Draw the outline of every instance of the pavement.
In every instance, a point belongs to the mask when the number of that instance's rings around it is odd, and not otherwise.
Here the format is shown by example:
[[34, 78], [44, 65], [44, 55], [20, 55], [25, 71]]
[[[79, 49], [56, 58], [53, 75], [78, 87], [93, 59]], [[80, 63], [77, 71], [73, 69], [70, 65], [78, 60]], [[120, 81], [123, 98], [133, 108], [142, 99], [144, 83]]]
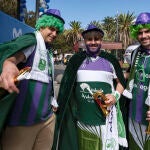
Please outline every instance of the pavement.
[[54, 80], [54, 86], [55, 94], [56, 98], [57, 98], [59, 90], [60, 84], [63, 74], [64, 71], [66, 67], [66, 66], [62, 64], [56, 65], [58, 64], [54, 65], [54, 70], [55, 68], [54, 75], [55, 75]]
[[67, 65], [61, 64], [55, 64], [54, 67], [56, 69], [65, 70], [66, 66]]

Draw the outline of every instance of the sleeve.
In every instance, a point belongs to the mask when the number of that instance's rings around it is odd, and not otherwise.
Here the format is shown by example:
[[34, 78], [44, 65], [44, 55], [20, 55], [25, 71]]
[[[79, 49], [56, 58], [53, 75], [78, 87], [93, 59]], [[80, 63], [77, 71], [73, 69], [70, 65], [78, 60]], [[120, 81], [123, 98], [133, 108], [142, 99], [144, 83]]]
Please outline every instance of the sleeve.
[[24, 54], [26, 58], [26, 61], [30, 55], [31, 55], [35, 48], [35, 45], [34, 45], [32, 46], [31, 46], [21, 51], [24, 53]]
[[53, 106], [57, 108], [58, 106], [58, 105], [57, 101], [55, 97], [52, 97], [51, 104]]
[[114, 79], [118, 78], [116, 74], [116, 72], [112, 64], [110, 64], [112, 68], [112, 72], [113, 76]]

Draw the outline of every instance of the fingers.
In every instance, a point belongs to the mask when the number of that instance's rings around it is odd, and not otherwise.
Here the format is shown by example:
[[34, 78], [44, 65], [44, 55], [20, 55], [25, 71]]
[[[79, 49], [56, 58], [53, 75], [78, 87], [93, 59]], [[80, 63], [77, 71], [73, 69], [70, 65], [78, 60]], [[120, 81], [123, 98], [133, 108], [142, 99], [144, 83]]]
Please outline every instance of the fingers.
[[15, 64], [10, 61], [5, 61], [3, 65], [3, 69], [0, 78], [1, 76], [0, 81], [0, 87], [4, 88], [6, 90], [10, 93], [14, 92], [19, 93], [19, 91], [15, 84], [14, 79], [19, 73], [19, 71], [16, 65], [17, 64]]
[[114, 96], [115, 95], [109, 94], [104, 95], [106, 96], [108, 100], [104, 102], [106, 103], [104, 104], [110, 105], [114, 105], [116, 102], [116, 100]]
[[1, 75], [0, 78], [0, 87], [5, 89], [6, 90], [10, 93], [14, 92], [19, 93], [19, 90], [16, 86], [14, 82], [14, 80], [12, 77], [10, 80], [9, 76], [7, 79], [7, 77], [3, 77], [3, 75]]
[[53, 112], [56, 112], [58, 108], [53, 106], [52, 107]]
[[147, 111], [147, 116], [146, 120], [150, 121], [150, 111]]

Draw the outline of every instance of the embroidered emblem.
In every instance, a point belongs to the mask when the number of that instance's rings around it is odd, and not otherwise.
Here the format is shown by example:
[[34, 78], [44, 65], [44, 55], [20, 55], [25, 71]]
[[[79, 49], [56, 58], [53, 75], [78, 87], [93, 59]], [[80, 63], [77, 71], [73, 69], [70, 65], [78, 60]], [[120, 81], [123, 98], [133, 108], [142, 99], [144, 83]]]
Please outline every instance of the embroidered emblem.
[[46, 66], [46, 60], [42, 59], [40, 59], [38, 66], [38, 67], [41, 71], [45, 70]]
[[112, 139], [107, 139], [106, 142], [106, 148], [104, 149], [109, 150], [114, 150], [116, 146], [116, 142], [114, 138], [110, 138]]

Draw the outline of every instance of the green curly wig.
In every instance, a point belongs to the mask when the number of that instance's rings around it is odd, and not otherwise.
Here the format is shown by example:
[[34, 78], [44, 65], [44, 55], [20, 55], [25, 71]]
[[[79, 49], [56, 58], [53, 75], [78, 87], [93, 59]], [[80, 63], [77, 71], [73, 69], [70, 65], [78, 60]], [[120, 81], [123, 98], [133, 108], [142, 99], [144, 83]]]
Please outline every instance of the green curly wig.
[[62, 33], [64, 29], [64, 23], [59, 19], [53, 16], [46, 15], [42, 15], [42, 17], [40, 17], [37, 21], [35, 26], [36, 30], [38, 30], [42, 27], [45, 27], [43, 28], [48, 27], [55, 27], [58, 31], [58, 33]]
[[147, 28], [150, 29], [150, 24], [137, 24], [139, 25], [134, 25], [130, 26], [130, 33], [132, 38], [135, 39], [137, 38], [139, 30], [143, 28]]

